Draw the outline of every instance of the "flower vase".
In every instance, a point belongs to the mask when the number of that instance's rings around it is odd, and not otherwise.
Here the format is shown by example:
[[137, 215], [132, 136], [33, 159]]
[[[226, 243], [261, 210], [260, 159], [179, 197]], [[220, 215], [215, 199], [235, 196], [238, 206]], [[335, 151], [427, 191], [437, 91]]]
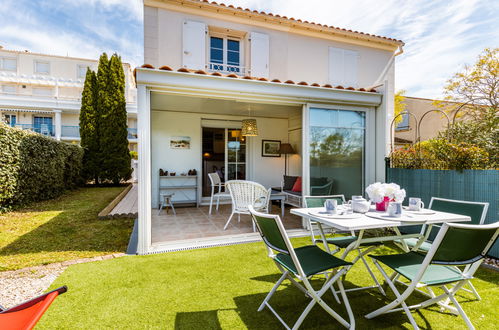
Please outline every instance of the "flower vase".
[[385, 196], [382, 202], [376, 203], [376, 210], [379, 211], [386, 211], [390, 200], [388, 196]]

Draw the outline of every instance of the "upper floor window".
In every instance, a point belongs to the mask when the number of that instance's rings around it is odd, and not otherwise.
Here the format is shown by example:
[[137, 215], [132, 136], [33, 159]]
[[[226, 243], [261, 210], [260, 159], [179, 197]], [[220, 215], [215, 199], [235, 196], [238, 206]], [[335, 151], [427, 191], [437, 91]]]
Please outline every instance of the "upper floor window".
[[87, 68], [90, 66], [86, 65], [78, 65], [77, 70], [77, 78], [80, 79], [85, 79], [87, 70]]
[[16, 58], [6, 57], [0, 57], [0, 70], [15, 71], [17, 70], [17, 60]]
[[402, 121], [398, 123], [395, 129], [397, 131], [407, 130], [410, 128], [409, 123], [409, 114], [406, 112], [404, 112], [401, 117], [402, 117]]
[[34, 66], [35, 72], [35, 73], [42, 74], [49, 74], [50, 72], [50, 63], [45, 61], [41, 61], [35, 60]]
[[244, 71], [241, 65], [241, 42], [239, 39], [228, 37], [210, 36], [210, 50], [209, 69], [212, 70], [238, 74]]

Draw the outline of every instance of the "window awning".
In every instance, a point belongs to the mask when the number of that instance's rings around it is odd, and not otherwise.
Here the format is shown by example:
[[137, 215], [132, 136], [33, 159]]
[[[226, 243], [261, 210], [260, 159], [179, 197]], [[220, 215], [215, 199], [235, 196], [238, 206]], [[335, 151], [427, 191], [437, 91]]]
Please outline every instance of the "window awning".
[[34, 113], [53, 114], [54, 112], [49, 110], [35, 109], [31, 109], [13, 108], [0, 108], [0, 111], [5, 112], [21, 112]]

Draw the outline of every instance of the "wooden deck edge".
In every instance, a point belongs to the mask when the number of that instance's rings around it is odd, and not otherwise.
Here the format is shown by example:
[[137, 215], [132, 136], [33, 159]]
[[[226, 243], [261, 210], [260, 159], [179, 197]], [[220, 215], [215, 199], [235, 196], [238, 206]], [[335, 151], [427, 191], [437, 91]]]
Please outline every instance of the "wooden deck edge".
[[105, 219], [109, 218], [109, 214], [116, 206], [127, 194], [132, 188], [133, 184], [130, 183], [119, 195], [98, 214], [98, 218], [101, 219]]

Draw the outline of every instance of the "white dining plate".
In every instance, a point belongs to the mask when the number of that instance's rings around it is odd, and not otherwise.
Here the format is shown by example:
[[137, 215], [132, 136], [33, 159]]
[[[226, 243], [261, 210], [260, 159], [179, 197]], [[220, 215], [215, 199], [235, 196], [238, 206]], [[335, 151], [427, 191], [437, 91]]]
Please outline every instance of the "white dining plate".
[[408, 207], [404, 207], [404, 212], [407, 212], [411, 214], [418, 215], [429, 215], [436, 214], [436, 212], [432, 210], [428, 209], [422, 209], [418, 211], [414, 211], [410, 210], [409, 209]]
[[318, 210], [309, 211], [309, 214], [320, 217], [328, 219], [354, 219], [359, 218], [363, 215], [357, 213], [345, 214], [341, 214], [341, 210], [339, 214], [329, 214], [324, 211], [326, 210], [322, 210], [318, 209]]
[[424, 222], [424, 218], [414, 216], [410, 214], [405, 214], [403, 213], [401, 217], [397, 217], [388, 215], [388, 213], [384, 212], [369, 212], [365, 214], [365, 215], [369, 217], [383, 220], [392, 221], [413, 222]]

